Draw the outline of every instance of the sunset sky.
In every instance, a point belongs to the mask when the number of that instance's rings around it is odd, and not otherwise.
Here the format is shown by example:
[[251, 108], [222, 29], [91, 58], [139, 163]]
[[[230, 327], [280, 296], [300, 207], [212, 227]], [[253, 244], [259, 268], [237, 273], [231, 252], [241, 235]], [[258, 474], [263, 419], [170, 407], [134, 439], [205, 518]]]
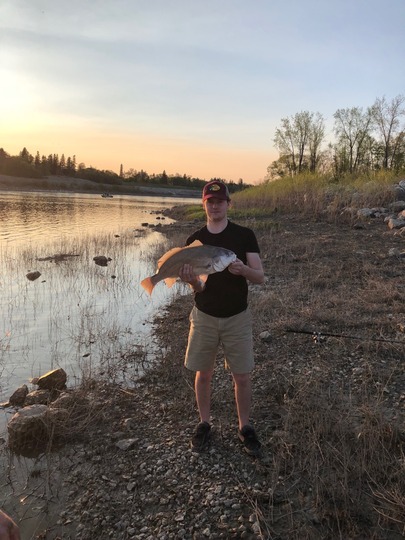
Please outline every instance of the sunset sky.
[[323, 114], [331, 139], [334, 113], [339, 108], [368, 107], [379, 97], [393, 98], [405, 92], [405, 0], [399, 0], [115, 0], [59, 0], [0, 0], [0, 144], [10, 155], [18, 154], [24, 146], [32, 153], [76, 155], [77, 163], [118, 172], [121, 166], [151, 173], [185, 174], [207, 179], [215, 177], [256, 184], [265, 177], [268, 165], [279, 157], [272, 139], [281, 119], [305, 110]]

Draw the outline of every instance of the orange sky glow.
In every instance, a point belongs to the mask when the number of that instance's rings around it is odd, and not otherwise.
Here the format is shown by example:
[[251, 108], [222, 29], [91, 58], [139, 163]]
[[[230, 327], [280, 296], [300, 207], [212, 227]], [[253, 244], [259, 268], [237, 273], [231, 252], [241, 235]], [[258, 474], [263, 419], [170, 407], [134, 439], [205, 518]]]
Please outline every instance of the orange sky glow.
[[114, 171], [143, 170], [150, 174], [182, 174], [207, 180], [215, 177], [252, 184], [260, 183], [266, 178], [268, 166], [279, 157], [273, 138], [283, 121], [303, 111], [322, 114], [328, 128], [326, 141], [333, 137], [333, 116], [339, 108], [368, 107], [384, 96], [389, 100], [402, 93], [405, 86], [405, 71], [397, 67], [403, 64], [405, 4], [403, 0], [388, 0], [389, 7], [377, 0], [332, 0], [328, 2], [293, 0], [286, 2], [231, 0], [192, 2], [188, 0], [136, 0], [105, 0], [98, 2], [71, 0], [67, 10], [65, 3], [52, 0], [1, 0], [0, 5], [0, 147], [13, 156], [26, 147], [31, 154], [76, 156], [77, 163]]

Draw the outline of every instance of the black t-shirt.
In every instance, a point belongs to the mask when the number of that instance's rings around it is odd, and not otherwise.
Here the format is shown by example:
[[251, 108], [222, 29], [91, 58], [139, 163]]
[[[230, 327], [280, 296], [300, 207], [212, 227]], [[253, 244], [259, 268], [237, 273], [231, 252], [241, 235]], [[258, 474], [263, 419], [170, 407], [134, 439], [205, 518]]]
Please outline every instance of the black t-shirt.
[[[247, 307], [248, 287], [246, 279], [242, 276], [236, 276], [226, 270], [209, 275], [203, 292], [195, 294], [195, 303], [198, 309], [212, 316], [219, 317], [228, 317], [243, 312]], [[246, 253], [261, 253], [254, 232], [250, 229], [228, 221], [228, 225], [222, 232], [215, 234], [209, 232], [206, 226], [193, 233], [186, 241], [186, 246], [197, 240], [204, 244], [225, 248], [233, 251], [240, 260], [247, 264]]]

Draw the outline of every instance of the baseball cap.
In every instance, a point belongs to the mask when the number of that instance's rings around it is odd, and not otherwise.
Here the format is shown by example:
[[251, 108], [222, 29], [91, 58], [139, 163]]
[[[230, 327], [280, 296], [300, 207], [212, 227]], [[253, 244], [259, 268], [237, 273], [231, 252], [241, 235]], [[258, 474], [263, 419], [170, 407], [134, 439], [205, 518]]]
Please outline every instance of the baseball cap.
[[229, 191], [226, 185], [222, 181], [214, 180], [209, 182], [204, 186], [202, 196], [202, 200], [204, 201], [210, 198], [214, 197], [218, 199], [230, 201]]

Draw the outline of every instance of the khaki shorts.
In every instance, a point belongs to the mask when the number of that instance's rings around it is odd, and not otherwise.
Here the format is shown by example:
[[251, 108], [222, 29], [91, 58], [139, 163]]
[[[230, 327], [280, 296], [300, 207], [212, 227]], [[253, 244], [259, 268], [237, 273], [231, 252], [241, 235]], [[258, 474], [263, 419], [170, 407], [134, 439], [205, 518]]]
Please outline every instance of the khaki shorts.
[[214, 317], [206, 314], [194, 306], [190, 315], [190, 330], [185, 359], [185, 366], [192, 371], [211, 371], [214, 367], [217, 353], [220, 343], [223, 348], [227, 367], [234, 373], [242, 374], [251, 372], [254, 366], [252, 330], [252, 317], [249, 309], [234, 316], [223, 318]]

